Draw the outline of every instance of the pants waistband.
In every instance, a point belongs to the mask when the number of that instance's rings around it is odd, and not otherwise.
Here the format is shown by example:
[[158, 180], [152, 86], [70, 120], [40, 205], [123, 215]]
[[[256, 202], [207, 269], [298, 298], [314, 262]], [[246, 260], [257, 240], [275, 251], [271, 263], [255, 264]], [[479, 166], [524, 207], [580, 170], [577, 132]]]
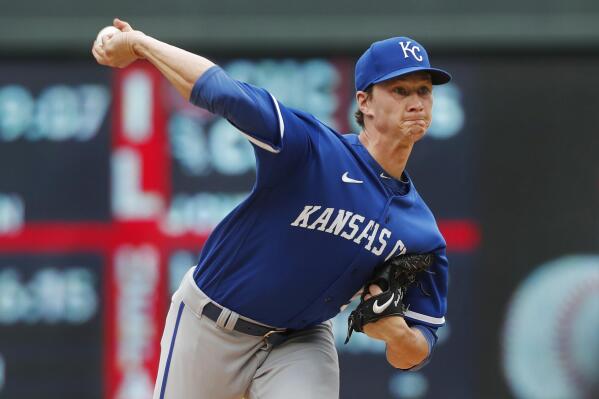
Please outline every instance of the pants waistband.
[[235, 330], [253, 336], [268, 336], [279, 333], [284, 333], [286, 329], [280, 329], [264, 324], [243, 316], [211, 300], [197, 285], [193, 278], [194, 266], [185, 275], [179, 288], [173, 296], [173, 300], [182, 300], [188, 308], [199, 316], [203, 315], [214, 321], [218, 326], [227, 330]]

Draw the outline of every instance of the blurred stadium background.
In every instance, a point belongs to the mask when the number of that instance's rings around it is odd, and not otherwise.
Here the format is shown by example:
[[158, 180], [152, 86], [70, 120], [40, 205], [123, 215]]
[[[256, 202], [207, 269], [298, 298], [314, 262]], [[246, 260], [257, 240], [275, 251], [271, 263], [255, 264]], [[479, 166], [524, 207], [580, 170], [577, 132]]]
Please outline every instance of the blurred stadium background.
[[350, 4], [339, 0], [294, 2], [221, 0], [217, 2], [181, 0], [147, 2], [107, 0], [103, 2], [23, 0], [3, 3], [0, 18], [0, 398], [150, 399], [159, 355], [159, 340], [169, 299], [185, 270], [194, 262], [210, 229], [250, 190], [255, 173], [251, 146], [226, 123], [180, 99], [157, 72], [141, 61], [122, 71], [97, 66], [88, 51], [97, 31], [117, 16], [150, 35], [204, 55], [221, 64], [232, 76], [267, 88], [288, 105], [307, 110], [343, 132], [353, 131], [353, 65], [358, 55], [375, 39], [408, 34], [428, 47], [433, 63], [452, 71], [454, 82], [435, 90], [434, 122], [427, 137], [418, 145], [408, 166], [422, 195], [430, 204], [448, 241], [451, 270], [448, 323], [442, 330], [433, 361], [420, 372], [402, 373], [385, 364], [382, 345], [359, 336], [343, 347], [346, 313], [335, 319], [341, 362], [342, 398], [493, 398], [562, 399], [599, 397], [599, 44], [599, 2], [588, 0], [508, 0], [492, 3], [471, 0], [414, 2], [385, 0]]

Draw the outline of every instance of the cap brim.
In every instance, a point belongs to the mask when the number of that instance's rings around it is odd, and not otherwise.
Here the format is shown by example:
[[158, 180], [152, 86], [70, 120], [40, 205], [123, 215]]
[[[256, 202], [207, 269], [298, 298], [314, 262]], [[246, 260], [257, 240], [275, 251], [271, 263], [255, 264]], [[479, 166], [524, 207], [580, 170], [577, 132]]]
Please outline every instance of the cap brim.
[[394, 71], [379, 78], [372, 82], [372, 84], [378, 83], [398, 77], [406, 75], [414, 72], [423, 71], [430, 73], [433, 85], [441, 85], [447, 83], [451, 80], [451, 75], [445, 71], [440, 69], [435, 68], [419, 67], [412, 67], [410, 68], [406, 68]]

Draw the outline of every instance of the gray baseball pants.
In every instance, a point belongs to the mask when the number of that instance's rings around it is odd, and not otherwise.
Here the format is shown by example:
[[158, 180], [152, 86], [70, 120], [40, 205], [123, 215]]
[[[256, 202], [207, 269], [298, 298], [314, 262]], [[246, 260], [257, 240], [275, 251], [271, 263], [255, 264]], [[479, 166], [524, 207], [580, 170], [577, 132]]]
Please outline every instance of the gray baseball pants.
[[284, 342], [274, 348], [266, 344], [262, 337], [251, 336], [234, 330], [235, 324], [240, 315], [227, 309], [222, 312], [216, 323], [201, 313], [204, 307], [210, 300], [196, 285], [192, 277], [193, 267], [185, 276], [179, 288], [173, 296], [161, 342], [161, 355], [153, 399], [262, 399], [333, 399], [339, 397], [339, 365], [330, 322], [326, 322], [308, 329], [294, 333]]

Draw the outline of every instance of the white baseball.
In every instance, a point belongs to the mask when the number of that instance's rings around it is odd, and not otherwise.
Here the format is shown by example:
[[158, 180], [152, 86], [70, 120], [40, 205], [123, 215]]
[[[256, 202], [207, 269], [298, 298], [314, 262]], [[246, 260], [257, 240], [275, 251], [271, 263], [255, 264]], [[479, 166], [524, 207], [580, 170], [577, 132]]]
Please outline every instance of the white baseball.
[[96, 43], [102, 46], [102, 41], [103, 37], [109, 34], [113, 35], [121, 32], [119, 29], [113, 26], [107, 26], [102, 29], [99, 32], [96, 39]]

